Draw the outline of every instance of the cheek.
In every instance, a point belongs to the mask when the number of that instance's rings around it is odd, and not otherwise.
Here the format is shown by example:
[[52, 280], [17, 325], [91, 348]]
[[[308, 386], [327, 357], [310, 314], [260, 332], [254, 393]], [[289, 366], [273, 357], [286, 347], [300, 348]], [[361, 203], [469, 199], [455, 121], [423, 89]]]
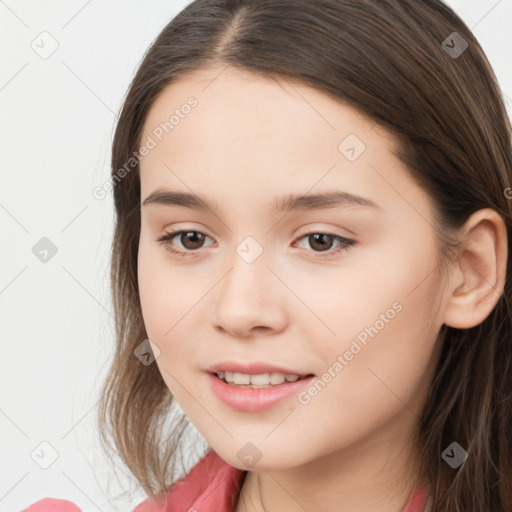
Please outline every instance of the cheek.
[[156, 361], [170, 369], [176, 366], [173, 361], [190, 360], [190, 356], [197, 342], [197, 331], [201, 326], [196, 325], [197, 318], [205, 318], [203, 309], [205, 304], [204, 297], [211, 286], [211, 279], [196, 273], [192, 274], [179, 265], [170, 261], [169, 255], [163, 247], [153, 247], [142, 238], [139, 245], [138, 262], [138, 280], [140, 301], [145, 328], [148, 336], [160, 349], [161, 355]]
[[190, 397], [183, 389], [183, 384], [187, 390], [191, 384], [187, 379], [187, 374], [182, 375], [182, 370], [186, 368], [182, 361], [192, 361], [193, 341], [192, 336], [186, 334], [187, 312], [196, 301], [186, 296], [188, 288], [184, 287], [178, 271], [166, 262], [159, 253], [165, 249], [149, 250], [144, 244], [140, 244], [138, 259], [138, 279], [140, 300], [143, 319], [147, 335], [158, 348], [160, 352], [155, 362], [168, 389], [178, 402], [186, 407]]
[[[322, 417], [322, 429], [311, 428], [316, 446], [324, 446], [327, 439], [331, 439], [334, 444], [342, 446], [364, 436], [388, 423], [395, 416], [403, 412], [410, 421], [420, 418], [426, 394], [433, 376], [435, 339], [430, 339], [426, 329], [429, 325], [429, 307], [425, 295], [409, 296], [403, 293], [399, 301], [403, 307], [385, 311], [389, 301], [388, 295], [381, 295], [381, 303], [375, 299], [371, 306], [361, 303], [360, 317], [367, 316], [361, 323], [354, 321], [348, 311], [333, 324], [337, 337], [323, 337], [323, 344], [316, 344], [316, 351], [325, 363], [324, 371], [300, 399], [301, 405], [295, 415], [297, 423], [314, 427]], [[380, 313], [385, 314], [384, 319], [378, 317]], [[352, 302], [350, 306], [355, 309], [357, 305]], [[394, 299], [397, 295], [392, 293], [390, 298]]]
[[179, 276], [179, 272], [166, 261], [166, 250], [162, 247], [153, 247], [148, 240], [141, 236], [138, 255], [138, 283], [141, 306], [144, 322], [148, 336], [156, 342], [162, 351], [161, 341], [170, 336], [173, 326], [177, 321], [176, 317], [185, 299], [183, 295], [187, 293], [187, 289], [183, 289]]
[[379, 265], [383, 250], [377, 255], [373, 254], [371, 259], [363, 259], [360, 252], [346, 266], [341, 265], [329, 268], [320, 266], [301, 269], [291, 267], [279, 269], [278, 273], [284, 282], [291, 283], [294, 295], [281, 291], [283, 298], [289, 305], [288, 310], [290, 320], [310, 330], [307, 336], [316, 347], [325, 347], [327, 351], [342, 348], [347, 341], [359, 335], [365, 341], [365, 328], [377, 323], [380, 329], [400, 316], [398, 312], [404, 303], [409, 300], [406, 296], [412, 287], [411, 283], [415, 278], [402, 266], [400, 276], [396, 275], [393, 269]]
[[[308, 306], [307, 316], [311, 319], [301, 323], [311, 347], [322, 360], [326, 371], [335, 374], [332, 389], [349, 400], [352, 406], [360, 407], [357, 400], [366, 400], [372, 396], [392, 393], [385, 384], [406, 396], [411, 388], [418, 384], [429, 369], [435, 345], [436, 335], [441, 325], [440, 319], [435, 317], [433, 293], [439, 286], [431, 271], [435, 266], [435, 253], [433, 247], [423, 247], [406, 251], [390, 246], [379, 251], [379, 258], [368, 261], [359, 258], [358, 263], [347, 268], [325, 270], [316, 273], [313, 280], [310, 273], [301, 273], [294, 281], [294, 291]], [[340, 366], [338, 355], [344, 359]]]

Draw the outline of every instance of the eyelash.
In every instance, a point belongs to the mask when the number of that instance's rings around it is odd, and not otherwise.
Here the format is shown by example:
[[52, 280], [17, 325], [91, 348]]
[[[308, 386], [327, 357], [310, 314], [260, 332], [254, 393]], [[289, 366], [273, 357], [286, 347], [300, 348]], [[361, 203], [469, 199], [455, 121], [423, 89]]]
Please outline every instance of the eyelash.
[[[326, 257], [331, 257], [336, 254], [349, 250], [351, 246], [356, 244], [355, 240], [350, 239], [325, 231], [314, 231], [302, 235], [294, 241], [295, 242], [314, 234], [320, 234], [332, 236], [343, 245], [337, 248], [322, 252], [317, 252], [319, 258]], [[156, 240], [164, 245], [166, 250], [180, 257], [187, 257], [198, 251], [181, 251], [172, 247], [170, 241], [176, 236], [185, 233], [198, 233], [205, 234], [195, 230], [180, 230], [167, 233]]]

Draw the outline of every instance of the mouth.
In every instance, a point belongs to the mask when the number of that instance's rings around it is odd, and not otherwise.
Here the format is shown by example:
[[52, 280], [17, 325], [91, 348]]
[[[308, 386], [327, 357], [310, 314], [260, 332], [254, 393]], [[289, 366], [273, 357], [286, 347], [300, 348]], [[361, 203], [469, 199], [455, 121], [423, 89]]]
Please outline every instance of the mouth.
[[275, 372], [264, 374], [247, 374], [218, 370], [208, 372], [210, 388], [214, 395], [229, 407], [239, 412], [256, 413], [262, 412], [277, 406], [285, 401], [297, 396], [304, 388], [313, 383], [315, 377], [312, 373], [305, 375]]
[[276, 372], [257, 374], [248, 374], [236, 372], [222, 371], [212, 372], [212, 374], [222, 381], [233, 387], [257, 388], [269, 388], [310, 378], [314, 376], [313, 374], [309, 374], [305, 375]]

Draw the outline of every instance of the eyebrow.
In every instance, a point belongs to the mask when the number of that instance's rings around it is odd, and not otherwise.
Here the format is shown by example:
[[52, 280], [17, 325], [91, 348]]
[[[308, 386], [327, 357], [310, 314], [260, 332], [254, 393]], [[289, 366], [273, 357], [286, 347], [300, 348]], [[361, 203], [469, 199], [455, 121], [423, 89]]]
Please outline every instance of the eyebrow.
[[[329, 208], [354, 206], [379, 209], [383, 209], [379, 205], [369, 198], [342, 191], [335, 190], [321, 193], [304, 195], [296, 195], [290, 194], [286, 196], [275, 200], [271, 205], [274, 212], [281, 213], [300, 210], [325, 209]], [[209, 210], [217, 213], [217, 203], [210, 200], [205, 196], [191, 193], [174, 191], [163, 189], [158, 189], [148, 195], [141, 204], [143, 206], [151, 205], [176, 206], [200, 210]]]

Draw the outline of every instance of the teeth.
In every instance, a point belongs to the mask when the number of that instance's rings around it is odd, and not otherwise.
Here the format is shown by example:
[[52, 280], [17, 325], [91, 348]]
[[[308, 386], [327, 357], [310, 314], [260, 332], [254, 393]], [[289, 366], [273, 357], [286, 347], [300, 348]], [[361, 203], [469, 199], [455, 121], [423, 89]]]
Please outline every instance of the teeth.
[[[235, 384], [246, 384], [242, 381], [247, 377], [251, 378], [250, 379], [250, 383], [256, 385], [261, 385], [261, 386], [270, 384], [270, 375], [266, 374], [252, 375], [248, 376], [238, 373], [234, 373], [233, 378]], [[279, 383], [284, 382], [284, 377], [283, 378]]]
[[299, 379], [299, 375], [292, 375], [280, 373], [271, 373], [252, 375], [227, 371], [225, 372], [218, 372], [217, 374], [219, 378], [224, 380], [229, 383], [236, 385], [244, 385], [254, 387], [267, 387], [271, 385], [278, 385], [287, 382], [293, 382]]

